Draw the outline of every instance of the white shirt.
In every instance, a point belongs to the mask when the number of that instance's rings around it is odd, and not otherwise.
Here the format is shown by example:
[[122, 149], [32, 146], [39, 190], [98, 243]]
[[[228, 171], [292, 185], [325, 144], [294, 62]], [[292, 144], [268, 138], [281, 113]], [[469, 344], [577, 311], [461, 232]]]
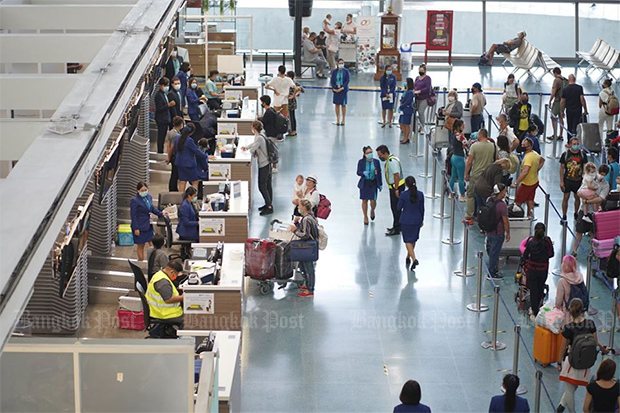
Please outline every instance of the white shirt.
[[511, 127], [507, 125], [505, 129], [500, 130], [499, 135], [497, 136], [503, 135], [507, 137], [508, 139], [510, 148], [512, 148], [514, 141], [518, 139], [514, 133], [512, 128]]
[[276, 90], [280, 95], [274, 95], [273, 106], [277, 107], [288, 104], [288, 99], [290, 88], [295, 86], [294, 82], [288, 77], [284, 77], [276, 76], [266, 84]]
[[340, 29], [335, 29], [333, 35], [329, 33], [326, 42], [326, 44], [328, 51], [334, 52], [338, 51], [339, 48], [341, 31]]
[[356, 27], [355, 23], [353, 21], [349, 22], [351, 23], [345, 22], [342, 29], [343, 33], [348, 34], [354, 34]]
[[613, 90], [610, 88], [605, 88], [599, 93], [599, 97], [604, 104], [608, 103], [609, 97], [613, 94]]

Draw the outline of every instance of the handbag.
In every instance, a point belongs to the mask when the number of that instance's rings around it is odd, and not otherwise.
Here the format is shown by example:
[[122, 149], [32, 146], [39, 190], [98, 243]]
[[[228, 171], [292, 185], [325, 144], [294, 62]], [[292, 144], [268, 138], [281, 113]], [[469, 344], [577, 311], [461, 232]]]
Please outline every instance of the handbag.
[[448, 116], [445, 121], [443, 127], [448, 130], [451, 131], [453, 130], [453, 126], [455, 121], [457, 118], [450, 116]]
[[178, 208], [176, 204], [170, 204], [164, 208], [162, 212], [166, 212], [167, 213], [169, 218], [172, 219], [178, 219]]
[[314, 240], [294, 240], [289, 242], [290, 248], [290, 260], [296, 262], [301, 262], [318, 261], [319, 247], [318, 241]]
[[435, 106], [438, 100], [434, 89], [431, 89], [430, 93], [426, 100], [427, 100], [428, 107], [429, 106]]

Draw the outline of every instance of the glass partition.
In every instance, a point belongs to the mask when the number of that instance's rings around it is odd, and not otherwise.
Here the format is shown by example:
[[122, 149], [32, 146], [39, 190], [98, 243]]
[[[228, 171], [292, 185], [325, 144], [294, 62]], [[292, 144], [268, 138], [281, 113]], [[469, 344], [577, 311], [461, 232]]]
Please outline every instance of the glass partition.
[[597, 38], [601, 38], [614, 47], [620, 47], [620, 4], [611, 4], [587, 3], [579, 5], [579, 51], [589, 51]]

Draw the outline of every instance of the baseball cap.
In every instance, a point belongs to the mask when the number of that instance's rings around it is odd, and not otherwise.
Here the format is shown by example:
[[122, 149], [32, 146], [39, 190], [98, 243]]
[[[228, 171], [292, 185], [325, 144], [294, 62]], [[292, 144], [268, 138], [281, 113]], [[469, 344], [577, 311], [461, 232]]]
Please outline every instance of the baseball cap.
[[474, 83], [472, 87], [478, 89], [480, 91], [482, 91], [482, 87], [480, 83], [476, 82], [477, 83]]

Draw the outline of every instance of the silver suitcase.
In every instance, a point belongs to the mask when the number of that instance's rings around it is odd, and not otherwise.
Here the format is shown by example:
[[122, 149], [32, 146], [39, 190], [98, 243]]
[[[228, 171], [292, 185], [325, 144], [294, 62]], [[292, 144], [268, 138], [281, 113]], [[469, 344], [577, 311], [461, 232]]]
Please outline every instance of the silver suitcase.
[[601, 140], [599, 126], [597, 123], [579, 123], [576, 132], [577, 132], [576, 136], [588, 151], [596, 153], [601, 153]]
[[509, 218], [511, 237], [509, 242], [504, 242], [499, 256], [521, 256], [520, 247], [521, 242], [532, 235], [532, 223], [531, 218], [525, 217], [523, 218]]
[[431, 147], [434, 149], [447, 148], [449, 145], [449, 131], [441, 125], [436, 125], [438, 126], [432, 128], [430, 134]]

